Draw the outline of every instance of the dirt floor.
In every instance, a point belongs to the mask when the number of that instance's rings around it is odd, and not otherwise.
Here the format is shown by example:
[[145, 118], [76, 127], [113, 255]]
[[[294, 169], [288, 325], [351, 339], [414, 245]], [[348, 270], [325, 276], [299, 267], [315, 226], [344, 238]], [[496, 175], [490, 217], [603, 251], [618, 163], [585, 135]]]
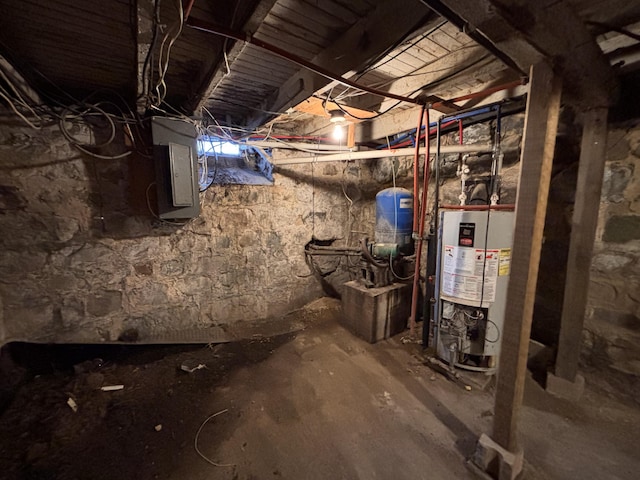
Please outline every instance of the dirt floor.
[[[256, 335], [251, 339], [214, 346], [72, 347], [13, 346], [17, 361], [33, 373], [5, 402], [0, 421], [0, 476], [4, 479], [346, 479], [458, 479], [475, 478], [465, 464], [480, 433], [490, 432], [492, 420], [491, 388], [466, 390], [425, 366], [419, 344], [403, 344], [398, 337], [370, 346], [337, 324], [337, 304], [323, 300], [287, 318], [299, 326], [297, 331], [269, 337]], [[521, 427], [526, 462], [524, 479], [635, 479], [640, 477], [640, 451], [637, 440], [640, 423], [638, 406], [620, 404], [608, 396], [588, 390], [579, 406], [554, 399], [529, 378]], [[101, 391], [100, 386], [125, 385], [121, 391]], [[194, 368], [201, 364], [207, 366], [187, 373], [181, 367]], [[193, 447], [197, 436], [200, 453]]]

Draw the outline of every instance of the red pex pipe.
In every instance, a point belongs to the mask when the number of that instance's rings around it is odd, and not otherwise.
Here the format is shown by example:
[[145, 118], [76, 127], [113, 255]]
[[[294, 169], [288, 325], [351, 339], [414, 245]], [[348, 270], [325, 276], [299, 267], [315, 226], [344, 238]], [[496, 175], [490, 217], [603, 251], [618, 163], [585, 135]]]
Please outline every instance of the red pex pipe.
[[184, 20], [186, 21], [189, 17], [195, 0], [189, 0], [185, 8], [183, 9], [184, 13]]
[[[419, 204], [418, 200], [419, 188], [419, 171], [420, 143], [419, 138], [416, 138], [414, 159], [413, 166], [413, 233], [416, 234], [418, 233]], [[422, 105], [418, 122], [418, 126], [416, 132], [420, 132], [422, 128], [424, 113], [425, 115], [426, 106]]]
[[[499, 91], [514, 88], [522, 85], [526, 85], [527, 82], [522, 79], [516, 81], [489, 88], [476, 92], [458, 97], [446, 101], [449, 102], [454, 103], [466, 100], [479, 98], [488, 96]], [[438, 103], [433, 104], [438, 106]]]
[[[420, 270], [422, 251], [426, 214], [428, 210], [427, 206], [428, 200], [429, 165], [430, 157], [430, 148], [429, 135], [425, 135], [425, 158], [423, 172], [423, 186], [419, 219], [419, 223], [418, 238], [416, 238], [416, 255], [412, 295], [411, 312], [409, 320], [410, 336], [414, 338], [417, 319], [417, 312], [418, 294], [420, 286], [419, 282], [420, 276]], [[426, 125], [429, 125], [429, 109], [426, 109], [424, 113], [426, 116]], [[419, 140], [416, 144], [419, 149]]]

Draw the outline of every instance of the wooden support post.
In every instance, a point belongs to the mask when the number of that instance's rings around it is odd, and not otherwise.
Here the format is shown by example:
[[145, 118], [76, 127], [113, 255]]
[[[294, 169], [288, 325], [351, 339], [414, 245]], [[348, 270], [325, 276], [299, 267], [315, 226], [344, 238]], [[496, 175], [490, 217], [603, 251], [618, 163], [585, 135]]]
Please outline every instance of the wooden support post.
[[524, 390], [528, 350], [538, 270], [558, 121], [561, 92], [561, 82], [547, 63], [541, 62], [530, 68], [530, 86], [524, 130], [517, 198], [512, 262], [508, 290], [496, 392], [493, 440], [509, 452], [517, 452], [517, 426]]
[[597, 224], [606, 154], [607, 126], [608, 108], [598, 107], [585, 112], [579, 166], [566, 275], [558, 350], [555, 368], [556, 376], [572, 383], [576, 380], [589, 283], [591, 260]]
[[350, 148], [354, 148], [355, 146], [355, 125], [354, 123], [350, 123], [348, 124], [347, 133], [347, 147]]

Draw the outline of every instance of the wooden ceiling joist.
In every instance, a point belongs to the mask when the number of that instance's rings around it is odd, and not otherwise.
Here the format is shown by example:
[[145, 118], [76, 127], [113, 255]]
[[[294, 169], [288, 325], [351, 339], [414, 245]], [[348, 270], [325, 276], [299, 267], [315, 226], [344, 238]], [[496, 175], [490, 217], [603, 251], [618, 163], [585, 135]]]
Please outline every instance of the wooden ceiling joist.
[[488, 41], [500, 52], [517, 65], [519, 69], [525, 71], [532, 65], [543, 60], [551, 61], [563, 76], [566, 92], [573, 97], [574, 101], [596, 105], [608, 105], [611, 100], [611, 94], [615, 84], [615, 79], [609, 64], [585, 24], [575, 13], [568, 2], [559, 2], [555, 0], [543, 0], [532, 2], [525, 0], [515, 0], [507, 2], [502, 0], [423, 0], [425, 4], [430, 5], [437, 11], [439, 6], [443, 5], [457, 17], [451, 21], [458, 22], [463, 21], [468, 31], [479, 34]]
[[[329, 69], [340, 76], [367, 65], [388, 50], [389, 46], [424, 24], [426, 18], [431, 15], [423, 5], [416, 1], [409, 2], [399, 9], [395, 0], [381, 0], [369, 15], [359, 20], [328, 47], [311, 60], [313, 64]], [[283, 111], [298, 104], [329, 83], [329, 79], [304, 69], [300, 69], [259, 106], [263, 111], [257, 113], [248, 119], [248, 127], [252, 128], [261, 125], [272, 116], [265, 112]]]
[[[245, 47], [244, 42], [233, 42], [226, 54], [226, 58], [222, 57], [216, 66], [202, 82], [202, 86], [195, 98], [191, 100], [187, 106], [187, 110], [198, 111], [204, 106], [214, 90], [228, 72], [227, 68], [232, 69], [234, 63]], [[257, 30], [277, 2], [277, 0], [261, 0], [243, 27], [243, 31], [251, 34]]]

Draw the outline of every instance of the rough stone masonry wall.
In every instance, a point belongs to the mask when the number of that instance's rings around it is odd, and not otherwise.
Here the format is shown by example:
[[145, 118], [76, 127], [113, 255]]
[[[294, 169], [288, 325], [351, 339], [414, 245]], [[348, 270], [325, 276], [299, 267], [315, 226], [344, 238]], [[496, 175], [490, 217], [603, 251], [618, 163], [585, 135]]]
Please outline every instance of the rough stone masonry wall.
[[591, 281], [584, 335], [584, 358], [587, 363], [608, 369], [612, 374], [621, 373], [619, 385], [628, 390], [629, 380], [634, 380], [639, 392], [640, 364], [640, 161], [640, 123], [637, 119], [634, 123], [611, 127], [608, 136], [607, 157], [596, 238], [591, 269]]
[[[504, 156], [501, 174], [500, 203], [505, 204], [515, 204], [518, 179], [520, 168], [520, 152], [524, 122], [524, 114], [516, 114], [502, 119], [502, 130], [501, 149]], [[461, 190], [461, 179], [455, 175], [459, 159], [457, 154], [443, 155], [441, 174], [442, 185], [440, 194], [441, 204], [456, 205], [460, 203], [459, 197]], [[464, 144], [489, 144], [493, 143], [495, 122], [478, 124], [465, 128], [463, 138]], [[487, 177], [491, 170], [492, 156], [489, 152], [479, 156], [472, 155], [468, 158], [469, 174], [472, 179], [476, 177]], [[443, 144], [456, 144], [460, 141], [456, 132], [443, 137]], [[431, 195], [431, 205], [435, 201], [435, 197]], [[435, 182], [430, 189], [433, 195]]]
[[276, 175], [274, 186], [213, 186], [201, 200], [204, 208], [200, 217], [181, 227], [160, 223], [148, 213], [144, 192], [152, 178], [145, 177], [151, 160], [136, 156], [120, 160], [96, 160], [80, 154], [62, 138], [55, 126], [38, 131], [7, 123], [0, 125], [0, 307], [1, 342], [20, 340], [48, 342], [101, 342], [136, 338], [129, 333], [137, 331], [139, 341], [178, 340], [182, 331], [206, 331], [212, 327], [276, 317], [324, 294], [320, 284], [305, 262], [303, 249], [314, 233], [319, 238], [345, 239], [349, 204], [343, 193], [343, 186], [352, 199], [353, 229], [373, 231], [375, 192], [382, 187], [370, 170], [351, 164], [347, 170], [332, 164], [291, 166]]

